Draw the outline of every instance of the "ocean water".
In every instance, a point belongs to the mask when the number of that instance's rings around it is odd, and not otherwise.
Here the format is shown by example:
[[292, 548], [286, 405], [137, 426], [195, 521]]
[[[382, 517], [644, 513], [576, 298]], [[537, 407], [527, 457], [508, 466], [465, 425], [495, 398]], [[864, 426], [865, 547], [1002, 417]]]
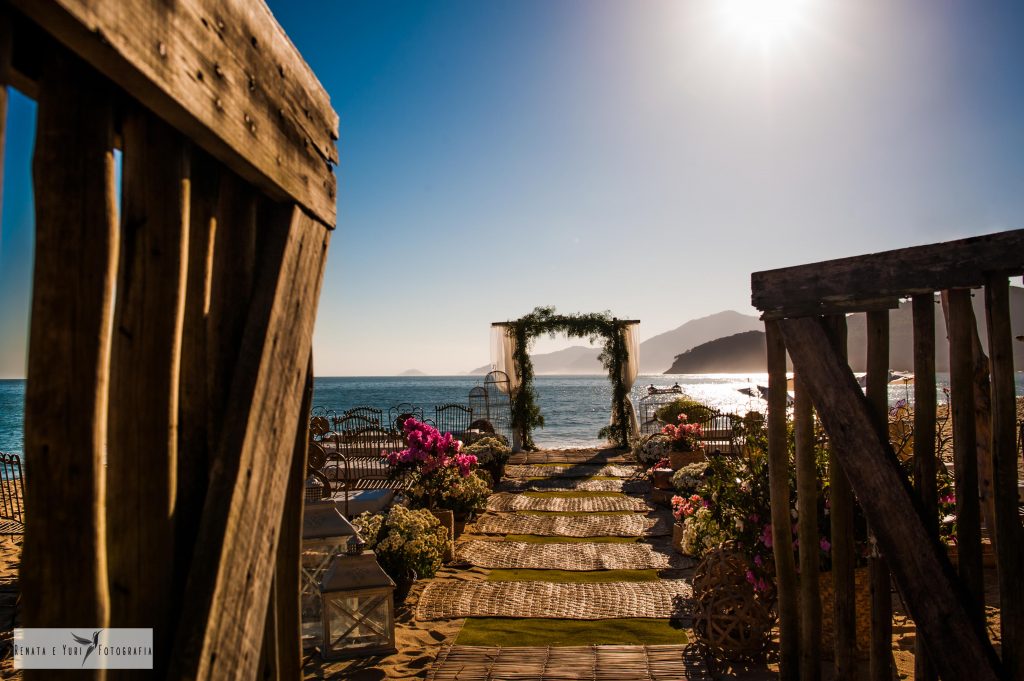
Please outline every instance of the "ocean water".
[[[534, 438], [539, 446], [552, 448], [599, 445], [597, 433], [608, 422], [611, 403], [611, 389], [607, 376], [538, 376], [535, 383], [546, 426], [535, 433]], [[357, 406], [375, 406], [387, 413], [388, 408], [403, 401], [423, 407], [425, 417], [432, 418], [434, 405], [450, 402], [466, 403], [469, 391], [483, 380], [478, 376], [431, 377], [324, 377], [315, 379], [313, 404], [340, 411]], [[632, 391], [632, 400], [639, 407], [649, 385], [665, 387], [678, 383], [691, 398], [727, 411], [743, 413], [749, 410], [765, 410], [765, 402], [739, 391], [768, 383], [766, 374], [658, 375], [639, 375]], [[19, 453], [23, 450], [22, 427], [25, 384], [23, 380], [0, 380], [0, 451]], [[912, 402], [913, 384], [890, 384], [890, 404], [903, 398]], [[1024, 372], [1016, 374], [1017, 394], [1024, 395]], [[940, 388], [948, 386], [948, 375], [938, 375], [939, 401], [944, 399]]]

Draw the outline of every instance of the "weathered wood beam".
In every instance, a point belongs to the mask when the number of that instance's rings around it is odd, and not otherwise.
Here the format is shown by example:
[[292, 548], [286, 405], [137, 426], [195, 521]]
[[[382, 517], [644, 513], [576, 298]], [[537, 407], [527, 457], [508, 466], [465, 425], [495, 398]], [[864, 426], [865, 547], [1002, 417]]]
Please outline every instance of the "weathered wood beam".
[[998, 538], [997, 564], [999, 581], [1002, 653], [1002, 659], [1007, 680], [1024, 681], [1024, 585], [1021, 580], [1024, 570], [1024, 534], [1018, 514], [1018, 473], [1017, 464], [1015, 387], [1008, 277], [1004, 275], [991, 275], [985, 289], [986, 314], [992, 372], [992, 450], [995, 467], [995, 534]]
[[276, 590], [277, 604], [278, 660], [281, 679], [292, 679], [301, 675], [302, 659], [301, 626], [301, 532], [304, 507], [304, 482], [306, 475], [309, 434], [309, 419], [313, 390], [313, 366], [311, 353], [308, 362], [307, 374], [291, 462], [287, 493], [282, 522], [282, 531], [278, 549], [275, 579], [279, 586]]
[[978, 287], [984, 284], [985, 272], [1002, 271], [1014, 276], [1024, 272], [1024, 230], [1016, 230], [959, 240], [753, 273], [752, 278], [752, 305], [763, 312], [775, 314], [789, 310], [806, 310], [886, 297], [899, 298], [946, 288]]
[[[120, 260], [111, 353], [110, 430], [108, 448], [108, 566], [111, 594], [111, 627], [154, 627], [154, 641], [173, 638], [174, 599], [168, 589], [174, 580], [180, 363], [188, 249], [190, 193], [188, 150], [185, 142], [175, 131], [147, 111], [137, 108], [128, 112], [123, 123], [124, 148]], [[170, 650], [157, 647], [154, 651], [154, 670], [167, 670]]]
[[[109, 614], [105, 543], [103, 451], [107, 436], [108, 357], [118, 234], [114, 172], [112, 95], [94, 73], [62, 50], [51, 53], [44, 63], [39, 91], [33, 173], [35, 209], [35, 257], [24, 418], [24, 438], [26, 477], [25, 502], [28, 509], [20, 579], [22, 594], [22, 625], [30, 627], [68, 627], [72, 622], [106, 628]], [[25, 680], [53, 678], [50, 670], [25, 670]], [[81, 678], [102, 678], [102, 671], [80, 671]]]
[[[869, 678], [873, 681], [891, 681], [892, 673], [891, 657], [892, 627], [891, 579], [884, 555], [874, 555], [869, 558], [869, 566], [871, 589], [871, 632], [869, 666]], [[867, 377], [866, 392], [876, 430], [888, 440], [888, 377], [889, 355], [889, 313], [876, 311], [867, 313]]]
[[820, 592], [818, 576], [820, 570], [818, 517], [818, 491], [814, 433], [814, 415], [810, 397], [798, 372], [794, 378], [795, 398], [794, 411], [795, 449], [800, 577], [799, 585], [800, 621], [800, 663], [799, 678], [803, 681], [816, 681], [821, 678], [821, 631], [822, 617]]
[[169, 3], [158, 0], [126, 0], [119, 2], [95, 2], [88, 0], [11, 0], [12, 4], [130, 94], [230, 168], [275, 199], [296, 201], [329, 227], [335, 224], [336, 180], [331, 168], [337, 161], [338, 116], [330, 107], [329, 97], [263, 2], [186, 0]]
[[769, 381], [768, 412], [768, 452], [773, 548], [776, 571], [780, 640], [780, 679], [799, 679], [800, 669], [798, 590], [793, 552], [790, 502], [788, 438], [787, 433], [786, 347], [776, 321], [765, 322]]
[[189, 678], [250, 679], [259, 664], [265, 615], [274, 571], [289, 475], [282, 475], [281, 463], [291, 461], [308, 364], [312, 331], [330, 233], [298, 207], [267, 222], [267, 234], [277, 235], [278, 243], [266, 243], [243, 340], [240, 346], [230, 401], [234, 408], [226, 414], [219, 446], [215, 455], [207, 500], [188, 586], [186, 611], [179, 630], [172, 676]]
[[925, 526], [923, 512], [902, 472], [886, 436], [879, 433], [870, 407], [849, 367], [830, 344], [828, 336], [819, 321], [812, 319], [794, 319], [778, 322], [796, 370], [802, 374], [840, 462], [858, 497], [864, 500], [863, 510], [888, 561], [890, 569], [930, 654], [943, 678], [994, 681], [1000, 676], [998, 659], [984, 632], [978, 630], [970, 613], [970, 597], [956, 578], [943, 548]]
[[[8, 86], [11, 74], [11, 60], [13, 48], [13, 40], [10, 17], [6, 12], [0, 12], [0, 199], [2, 199], [3, 164], [8, 106]], [[0, 225], [0, 236], [2, 236], [2, 225]]]
[[949, 310], [950, 381], [954, 458], [955, 492], [956, 499], [958, 572], [972, 599], [972, 614], [978, 626], [984, 629], [984, 596], [981, 545], [977, 442], [975, 412], [973, 359], [971, 338], [975, 325], [970, 290], [956, 289], [948, 292]]
[[[834, 446], [830, 440], [829, 450], [830, 524], [832, 543], [832, 569], [834, 589], [834, 672], [836, 681], [849, 681], [856, 677], [858, 660], [856, 632], [856, 598], [854, 569], [856, 557], [854, 522], [855, 499], [849, 482], [836, 455]], [[847, 355], [847, 323], [845, 315], [834, 315], [825, 319], [832, 346], [839, 357], [845, 359]]]
[[821, 302], [788, 307], [781, 309], [764, 311], [761, 316], [761, 320], [775, 320], [793, 317], [827, 316], [851, 313], [866, 312], [895, 309], [899, 307], [899, 298], [887, 297], [877, 298], [860, 298], [847, 301]]
[[[914, 441], [913, 445], [914, 463], [914, 486], [924, 510], [927, 530], [934, 539], [938, 539], [936, 422], [935, 339], [935, 302], [933, 293], [915, 295], [912, 299], [914, 359]], [[934, 681], [937, 677], [921, 637], [915, 637], [915, 680], [920, 681]]]

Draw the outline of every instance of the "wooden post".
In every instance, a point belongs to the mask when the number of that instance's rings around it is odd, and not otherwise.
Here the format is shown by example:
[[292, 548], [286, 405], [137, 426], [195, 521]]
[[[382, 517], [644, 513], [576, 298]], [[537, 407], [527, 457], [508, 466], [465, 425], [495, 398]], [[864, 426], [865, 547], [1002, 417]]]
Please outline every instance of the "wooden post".
[[[194, 151], [191, 161], [191, 184], [189, 216], [188, 265], [182, 337], [179, 418], [179, 437], [175, 525], [176, 539], [174, 586], [176, 594], [184, 592], [191, 563], [193, 544], [200, 525], [209, 479], [212, 435], [209, 431], [211, 406], [209, 380], [211, 364], [208, 320], [211, 297], [212, 262], [217, 223], [217, 209], [220, 167], [202, 152]], [[180, 615], [181, 603], [177, 601], [174, 608], [176, 621]]]
[[984, 598], [981, 547], [979, 494], [971, 338], [974, 321], [970, 291], [965, 288], [948, 291], [949, 307], [949, 327], [951, 402], [953, 426], [958, 562], [958, 572], [972, 599], [971, 612], [980, 631], [984, 631]]
[[873, 415], [848, 365], [835, 351], [820, 323], [813, 319], [788, 319], [778, 322], [796, 369], [801, 374], [842, 466], [859, 498], [872, 499], [863, 508], [914, 621], [942, 678], [994, 681], [999, 677], [999, 661], [986, 636], [978, 630], [968, 611], [968, 606], [943, 549], [925, 527], [915, 496], [906, 477], [901, 471], [887, 437], [880, 437]]
[[269, 243], [265, 245], [243, 338], [232, 383], [230, 403], [242, 407], [227, 412], [212, 469], [209, 490], [188, 584], [188, 599], [175, 647], [173, 677], [251, 679], [258, 667], [271, 584], [276, 568], [276, 559], [289, 479], [280, 462], [291, 462], [307, 372], [313, 325], [330, 232], [296, 207], [268, 222]]
[[[39, 90], [33, 173], [35, 208], [35, 258], [25, 404], [24, 438], [26, 477], [35, 482], [25, 487], [27, 518], [21, 570], [22, 624], [27, 627], [108, 626], [109, 606], [105, 546], [103, 451], [106, 435], [109, 340], [117, 242], [111, 95], [99, 77], [62, 50], [53, 50], [44, 64]], [[50, 679], [53, 672], [25, 670], [24, 679]], [[83, 678], [103, 678], [103, 672], [76, 672]]]
[[309, 359], [306, 380], [292, 458], [278, 550], [275, 578], [277, 582], [278, 652], [280, 678], [287, 680], [300, 676], [302, 667], [300, 576], [302, 518], [304, 510], [304, 481], [306, 473], [309, 435], [309, 419], [313, 389], [312, 354]]
[[[871, 588], [871, 638], [869, 668], [871, 681], [891, 681], [892, 631], [891, 579], [884, 555], [873, 555], [869, 560]], [[889, 311], [867, 312], [867, 397], [873, 413], [873, 423], [877, 431], [888, 441], [888, 381], [889, 349]]]
[[[934, 539], [938, 540], [936, 421], [935, 335], [935, 306], [934, 293], [915, 295], [912, 300], [914, 337], [914, 444], [914, 486], [923, 507], [927, 530]], [[937, 677], [927, 654], [922, 637], [917, 636], [915, 647], [915, 681], [934, 681]]]
[[[173, 638], [175, 598], [168, 588], [173, 583], [178, 435], [178, 389], [187, 261], [190, 199], [188, 156], [184, 141], [169, 127], [142, 109], [133, 109], [124, 120], [123, 210], [120, 261], [111, 356], [110, 433], [108, 448], [108, 545], [112, 627], [154, 627], [154, 642]], [[166, 671], [170, 650], [166, 645], [154, 647], [154, 670]], [[118, 672], [118, 678], [141, 676], [142, 672]]]
[[789, 464], [786, 403], [786, 348], [776, 321], [765, 321], [769, 380], [768, 413], [768, 451], [773, 543], [773, 552], [776, 566], [780, 639], [780, 679], [799, 679], [800, 672], [798, 595], [792, 541], [789, 476]]
[[[855, 567], [854, 515], [855, 499], [849, 482], [836, 456], [835, 447], [830, 441], [829, 450], [830, 520], [832, 543], [832, 568], [834, 591], [834, 671], [836, 681], [849, 681], [856, 677], [857, 671]], [[828, 318], [832, 346], [839, 357], [846, 358], [847, 350], [847, 324], [845, 315], [835, 315]]]
[[821, 602], [818, 577], [820, 568], [819, 551], [817, 470], [815, 456], [814, 425], [814, 415], [810, 397], [797, 372], [794, 384], [795, 394], [794, 419], [800, 577], [800, 680], [805, 681], [817, 681], [821, 676]]
[[992, 450], [995, 468], [996, 535], [999, 539], [997, 557], [1000, 600], [1002, 659], [1007, 680], [1024, 681], [1024, 588], [1021, 581], [1024, 570], [1023, 532], [1018, 517], [1018, 475], [1017, 462], [1015, 389], [1008, 279], [1005, 275], [991, 275], [985, 289], [987, 324], [992, 373]]
[[[13, 42], [12, 32], [10, 24], [10, 16], [5, 12], [0, 15], [0, 199], [2, 199], [3, 161], [4, 157], [5, 139], [8, 105], [8, 85], [10, 77], [10, 65]], [[0, 225], [0, 236], [2, 236], [2, 225]], [[2, 207], [2, 201], [0, 201], [0, 207]]]

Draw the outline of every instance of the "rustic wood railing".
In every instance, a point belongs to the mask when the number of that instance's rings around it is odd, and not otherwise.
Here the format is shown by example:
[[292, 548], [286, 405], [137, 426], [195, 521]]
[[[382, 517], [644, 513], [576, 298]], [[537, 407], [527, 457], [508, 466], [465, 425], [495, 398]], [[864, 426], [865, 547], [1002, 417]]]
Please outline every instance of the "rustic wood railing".
[[[769, 448], [775, 557], [778, 581], [782, 679], [820, 679], [820, 595], [816, 579], [798, 579], [791, 536], [787, 466], [796, 465], [800, 575], [819, 572], [812, 422], [815, 408], [831, 442], [831, 522], [835, 625], [835, 678], [852, 679], [856, 673], [853, 531], [855, 493], [881, 554], [869, 560], [872, 593], [869, 674], [876, 681], [893, 679], [891, 581], [896, 585], [917, 627], [916, 679], [1024, 679], [1024, 533], [1018, 513], [1018, 450], [1016, 444], [1015, 388], [1009, 301], [1009, 277], [1024, 274], [1024, 230], [960, 240], [752, 274], [753, 304], [763, 312], [768, 338], [769, 398]], [[958, 559], [955, 571], [937, 535], [936, 467], [935, 292], [940, 292], [948, 323]], [[889, 310], [908, 297], [912, 299], [914, 350], [914, 481], [904, 475], [888, 439]], [[995, 548], [1000, 598], [1001, 656], [997, 656], [985, 627], [981, 522], [983, 515]], [[867, 394], [862, 393], [846, 359], [846, 313], [867, 312]], [[786, 351], [795, 369], [795, 462], [789, 459], [786, 437]], [[979, 342], [970, 289], [983, 288], [988, 337], [987, 359]]]
[[[157, 678], [300, 678], [298, 557], [311, 375], [311, 335], [335, 210], [336, 117], [327, 94], [262, 2], [246, 0], [122, 0], [12, 0], [0, 3], [0, 103], [6, 103], [6, 85], [17, 87], [37, 101], [37, 131], [33, 164], [36, 242], [25, 412], [25, 457], [28, 477], [41, 483], [26, 487], [28, 513], [21, 575], [24, 626], [153, 627]], [[124, 153], [120, 197], [115, 181], [115, 149]], [[26, 672], [25, 679], [48, 678], [47, 672]]]

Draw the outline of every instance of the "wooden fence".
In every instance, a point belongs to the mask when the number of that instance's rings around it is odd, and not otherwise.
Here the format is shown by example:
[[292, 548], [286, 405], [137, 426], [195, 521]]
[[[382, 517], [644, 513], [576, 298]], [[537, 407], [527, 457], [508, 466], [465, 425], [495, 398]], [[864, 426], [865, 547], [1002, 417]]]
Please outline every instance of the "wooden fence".
[[[249, 0], [14, 0], [0, 3], [0, 75], [4, 102], [10, 84], [38, 102], [33, 164], [36, 240], [25, 414], [26, 504], [28, 511], [21, 576], [24, 626], [153, 627], [157, 678], [298, 678], [300, 673], [298, 557], [311, 373], [311, 335], [335, 209], [336, 117], [327, 94], [262, 2]], [[123, 153], [121, 187], [116, 186], [114, 155]], [[25, 679], [53, 677], [54, 672], [26, 672]], [[146, 672], [117, 672], [118, 678], [153, 676]]]
[[[857, 498], [880, 550], [869, 562], [871, 589], [870, 679], [889, 681], [893, 678], [891, 583], [895, 583], [917, 627], [916, 679], [1024, 679], [1024, 534], [1019, 516], [1014, 375], [1008, 277], [1024, 274], [1024, 230], [752, 274], [753, 304], [762, 311], [768, 337], [769, 399], [769, 448], [774, 546], [778, 579], [782, 679], [820, 679], [821, 597], [816, 579], [798, 579], [792, 541], [788, 467], [795, 464], [798, 505], [799, 575], [819, 573], [815, 475], [811, 422], [815, 408], [831, 444], [831, 524], [835, 622], [835, 678], [853, 679], [856, 671], [852, 517]], [[936, 466], [935, 293], [939, 291], [948, 320], [958, 559], [955, 570], [938, 538]], [[890, 445], [886, 420], [890, 310], [904, 297], [913, 299], [914, 407], [913, 482], [904, 474]], [[986, 630], [982, 556], [982, 517], [995, 547], [999, 592], [1001, 655], [997, 656]], [[867, 395], [860, 389], [846, 359], [846, 313], [867, 312]], [[795, 369], [795, 461], [789, 458], [786, 436], [786, 351]], [[987, 358], [978, 337], [970, 290], [983, 287], [988, 337]]]

